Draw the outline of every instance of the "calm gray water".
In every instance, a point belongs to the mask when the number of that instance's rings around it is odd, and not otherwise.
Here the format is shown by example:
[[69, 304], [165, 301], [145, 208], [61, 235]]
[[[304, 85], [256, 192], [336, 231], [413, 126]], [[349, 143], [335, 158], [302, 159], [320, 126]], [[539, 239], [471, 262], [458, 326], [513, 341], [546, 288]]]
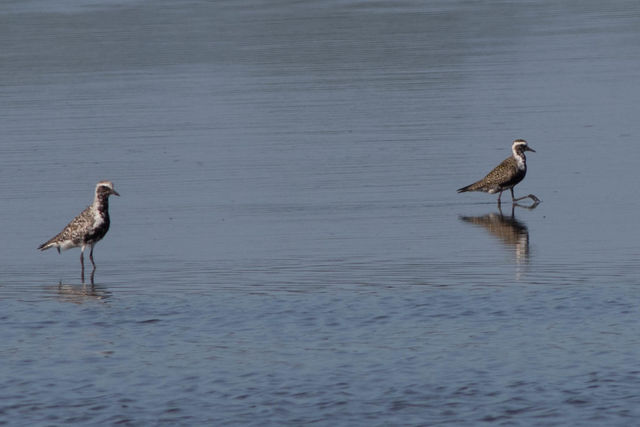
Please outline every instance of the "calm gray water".
[[[640, 233], [637, 226], [640, 143], [640, 6], [634, 1], [378, 1], [338, 0], [319, 2], [267, 1], [20, 0], [0, 2], [0, 230], [0, 425], [157, 425], [477, 425], [483, 422], [508, 425], [631, 425], [640, 417]], [[110, 178], [122, 197], [111, 200], [112, 229], [95, 250], [95, 286], [80, 283], [79, 250], [38, 252], [35, 248], [57, 232], [90, 202], [96, 181]], [[481, 177], [506, 156], [514, 138], [525, 138], [537, 152], [528, 156], [529, 172], [516, 194], [534, 193], [544, 201], [536, 209], [496, 207], [495, 196], [454, 190]]]

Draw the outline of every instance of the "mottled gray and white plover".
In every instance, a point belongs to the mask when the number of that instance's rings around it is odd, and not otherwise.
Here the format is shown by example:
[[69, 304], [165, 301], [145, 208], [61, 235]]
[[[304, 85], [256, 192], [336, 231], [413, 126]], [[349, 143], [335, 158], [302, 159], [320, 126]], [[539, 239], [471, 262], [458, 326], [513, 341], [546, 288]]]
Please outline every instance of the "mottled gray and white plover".
[[84, 263], [83, 254], [86, 247], [90, 245], [90, 252], [89, 257], [93, 266], [92, 279], [96, 268], [93, 257], [93, 251], [95, 244], [103, 238], [109, 229], [110, 223], [108, 208], [108, 201], [110, 195], [120, 196], [115, 190], [112, 182], [104, 180], [97, 183], [95, 190], [95, 196], [92, 204], [85, 209], [77, 216], [57, 235], [38, 247], [41, 251], [54, 247], [59, 251], [81, 246], [81, 253], [80, 257], [82, 269], [81, 278], [84, 283]]
[[457, 190], [458, 193], [473, 191], [480, 191], [492, 194], [499, 192], [498, 201], [500, 205], [502, 192], [509, 188], [513, 203], [526, 198], [530, 198], [536, 203], [541, 202], [535, 195], [531, 194], [518, 198], [514, 197], [513, 187], [523, 180], [526, 174], [527, 169], [525, 152], [530, 151], [535, 152], [527, 143], [524, 139], [515, 139], [512, 145], [512, 155], [503, 161], [482, 179], [474, 183]]

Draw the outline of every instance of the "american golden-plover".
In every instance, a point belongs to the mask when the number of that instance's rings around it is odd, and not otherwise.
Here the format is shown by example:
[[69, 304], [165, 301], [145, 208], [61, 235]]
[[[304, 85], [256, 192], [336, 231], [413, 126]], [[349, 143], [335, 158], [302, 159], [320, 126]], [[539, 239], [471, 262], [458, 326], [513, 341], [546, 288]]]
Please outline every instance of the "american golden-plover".
[[513, 203], [526, 198], [530, 198], [536, 203], [541, 202], [535, 195], [531, 194], [518, 198], [514, 197], [513, 187], [523, 180], [526, 174], [527, 169], [525, 151], [535, 152], [527, 143], [524, 139], [515, 139], [512, 145], [512, 155], [503, 161], [482, 179], [472, 184], [457, 190], [458, 193], [473, 191], [480, 191], [492, 194], [499, 192], [498, 201], [500, 205], [502, 192], [509, 188]]
[[96, 268], [93, 257], [93, 251], [95, 244], [105, 236], [110, 226], [110, 221], [108, 209], [108, 201], [110, 195], [120, 196], [115, 190], [112, 182], [108, 181], [101, 181], [96, 184], [94, 202], [85, 209], [77, 216], [57, 235], [38, 247], [41, 251], [54, 247], [59, 251], [81, 246], [81, 253], [80, 257], [82, 270], [81, 275], [82, 282], [84, 282], [84, 262], [83, 255], [86, 247], [90, 245], [90, 252], [89, 257], [93, 266], [91, 278], [93, 283], [93, 274]]

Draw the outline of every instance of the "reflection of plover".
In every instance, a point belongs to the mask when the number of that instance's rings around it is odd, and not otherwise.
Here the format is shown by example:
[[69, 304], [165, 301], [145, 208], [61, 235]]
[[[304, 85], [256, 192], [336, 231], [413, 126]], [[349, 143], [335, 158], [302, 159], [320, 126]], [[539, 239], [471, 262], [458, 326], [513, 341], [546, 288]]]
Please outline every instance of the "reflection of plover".
[[527, 262], [529, 258], [529, 234], [527, 226], [516, 219], [514, 215], [514, 209], [517, 204], [513, 204], [512, 207], [511, 217], [505, 217], [500, 209], [498, 214], [493, 213], [481, 216], [461, 216], [460, 219], [469, 223], [483, 226], [493, 235], [499, 238], [508, 247], [512, 247], [515, 253], [517, 262]]
[[536, 152], [528, 146], [526, 141], [522, 139], [516, 139], [512, 145], [512, 156], [506, 159], [490, 172], [482, 179], [465, 187], [458, 189], [458, 193], [470, 191], [481, 191], [493, 194], [499, 191], [498, 204], [500, 204], [501, 193], [505, 190], [510, 189], [513, 202], [527, 198], [531, 198], [535, 202], [539, 202], [538, 198], [532, 194], [516, 199], [512, 188], [525, 178], [527, 168], [526, 163], [525, 151]]
[[39, 246], [38, 249], [44, 250], [54, 247], [59, 251], [81, 246], [81, 252], [82, 280], [84, 283], [84, 263], [83, 254], [86, 247], [90, 245], [91, 251], [89, 256], [95, 272], [95, 264], [93, 258], [93, 249], [96, 243], [104, 237], [109, 228], [110, 222], [108, 210], [108, 200], [110, 195], [120, 196], [114, 189], [112, 182], [108, 181], [100, 181], [96, 186], [94, 199], [93, 203], [77, 216], [57, 235], [48, 241]]

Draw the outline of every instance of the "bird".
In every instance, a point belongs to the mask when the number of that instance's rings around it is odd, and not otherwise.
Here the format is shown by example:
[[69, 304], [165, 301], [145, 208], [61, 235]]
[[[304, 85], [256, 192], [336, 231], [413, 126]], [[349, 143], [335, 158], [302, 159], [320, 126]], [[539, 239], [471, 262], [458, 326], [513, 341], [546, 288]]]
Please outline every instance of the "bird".
[[531, 198], [536, 203], [541, 202], [535, 195], [531, 194], [518, 198], [514, 197], [513, 187], [522, 181], [526, 174], [527, 169], [525, 151], [535, 152], [535, 150], [529, 147], [527, 141], [523, 139], [515, 139], [512, 144], [512, 155], [503, 161], [482, 179], [467, 186], [461, 188], [456, 191], [459, 193], [473, 191], [480, 191], [492, 194], [499, 192], [497, 201], [500, 206], [502, 192], [508, 189], [510, 190], [513, 203], [526, 198]]
[[55, 247], [58, 252], [72, 248], [81, 247], [80, 262], [81, 260], [81, 279], [84, 284], [84, 259], [83, 255], [86, 248], [90, 246], [90, 252], [89, 257], [93, 266], [91, 277], [92, 282], [96, 267], [93, 257], [93, 250], [96, 243], [102, 239], [106, 234], [110, 225], [110, 221], [108, 209], [109, 195], [121, 196], [115, 189], [112, 182], [107, 180], [102, 180], [97, 183], [93, 203], [87, 207], [78, 215], [59, 233], [55, 236], [39, 246], [38, 249], [42, 251]]

